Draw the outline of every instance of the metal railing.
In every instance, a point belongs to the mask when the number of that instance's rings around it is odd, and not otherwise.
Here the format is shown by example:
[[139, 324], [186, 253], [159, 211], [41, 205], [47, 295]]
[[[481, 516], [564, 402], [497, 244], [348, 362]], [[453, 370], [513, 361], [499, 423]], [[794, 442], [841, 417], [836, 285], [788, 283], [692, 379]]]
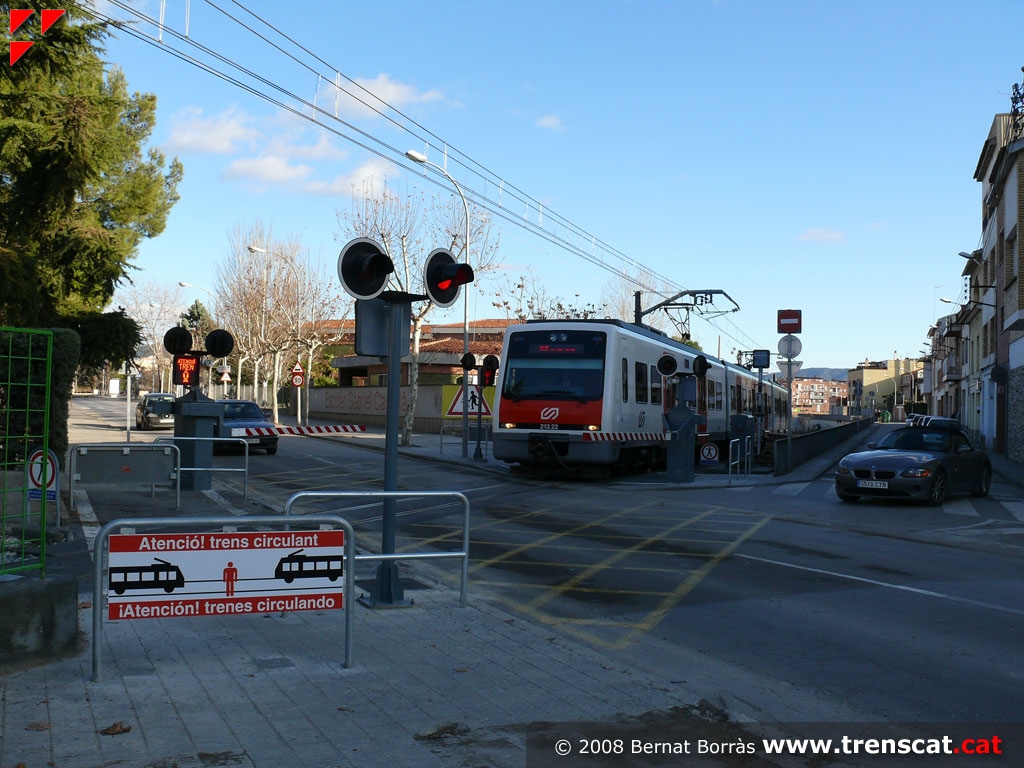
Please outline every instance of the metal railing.
[[453, 552], [406, 552], [391, 554], [368, 554], [355, 556], [357, 561], [393, 561], [461, 558], [460, 599], [460, 607], [465, 607], [467, 594], [470, 506], [468, 498], [463, 493], [444, 491], [378, 491], [374, 492], [358, 491], [308, 491], [294, 493], [285, 503], [284, 514], [286, 519], [300, 517], [304, 521], [310, 518], [306, 516], [292, 516], [292, 509], [295, 504], [303, 500], [346, 498], [370, 499], [401, 498], [452, 498], [460, 500], [463, 506], [462, 550]]
[[172, 437], [166, 436], [157, 438], [154, 442], [158, 443], [163, 442], [192, 441], [227, 442], [241, 443], [244, 448], [244, 467], [179, 467], [179, 475], [182, 471], [205, 472], [243, 472], [243, 498], [247, 498], [247, 484], [249, 464], [249, 444], [244, 438], [222, 437]]
[[[165, 467], [159, 465], [145, 466], [136, 468], [122, 464], [119, 471], [112, 472], [101, 479], [92, 479], [91, 482], [122, 483], [150, 484], [151, 494], [155, 496], [155, 487], [158, 482], [174, 480], [175, 493], [175, 509], [180, 508], [180, 450], [174, 444], [138, 443], [84, 443], [72, 445], [70, 451], [69, 482], [70, 508], [75, 509], [75, 482], [86, 483], [91, 481], [81, 479], [78, 470], [78, 460], [92, 452], [97, 453], [116, 452], [123, 456], [130, 457], [132, 453], [141, 454], [160, 452], [168, 453], [173, 452], [171, 476], [165, 477], [154, 473], [164, 471]], [[150, 470], [150, 474], [146, 475], [141, 479], [130, 473], [136, 469]]]
[[[488, 454], [488, 447], [492, 438], [492, 424], [486, 423], [478, 427], [472, 423], [468, 429], [468, 442], [473, 443], [477, 442], [478, 434], [481, 443], [483, 456]], [[454, 445], [461, 445], [462, 427], [458, 425], [445, 425], [440, 428], [440, 452], [442, 456], [445, 448], [445, 436], [459, 436], [459, 441]]]
[[[737, 467], [736, 472], [737, 476], [741, 473], [749, 475], [751, 471], [751, 463], [753, 439], [750, 435], [743, 437], [743, 454], [739, 453], [740, 438], [735, 438], [729, 441], [728, 474], [728, 482], [731, 486], [733, 471], [733, 466]], [[744, 463], [745, 459], [745, 467], [741, 467]]]
[[[29, 502], [33, 480], [46, 490], [54, 478], [49, 464], [51, 389], [53, 346], [53, 332], [34, 329], [0, 327], [0, 460], [0, 574], [38, 571], [41, 577], [45, 572], [49, 496], [46, 492], [42, 493], [36, 506]], [[56, 506], [59, 527], [60, 502], [57, 497]], [[32, 458], [36, 454], [42, 459], [33, 465]]]
[[[92, 682], [101, 682], [101, 664], [100, 653], [103, 635], [102, 613], [104, 606], [103, 574], [104, 556], [111, 533], [119, 528], [162, 527], [235, 527], [240, 524], [257, 526], [276, 525], [284, 526], [294, 522], [294, 518], [279, 516], [258, 516], [220, 517], [117, 519], [105, 524], [96, 535], [93, 546], [94, 571], [93, 576], [93, 599]], [[344, 630], [345, 646], [343, 666], [347, 668], [352, 665], [353, 613], [351, 601], [355, 591], [355, 565], [354, 532], [351, 525], [346, 519], [334, 514], [311, 514], [302, 518], [305, 523], [320, 525], [334, 525], [345, 532], [345, 550], [344, 599], [345, 623]]]

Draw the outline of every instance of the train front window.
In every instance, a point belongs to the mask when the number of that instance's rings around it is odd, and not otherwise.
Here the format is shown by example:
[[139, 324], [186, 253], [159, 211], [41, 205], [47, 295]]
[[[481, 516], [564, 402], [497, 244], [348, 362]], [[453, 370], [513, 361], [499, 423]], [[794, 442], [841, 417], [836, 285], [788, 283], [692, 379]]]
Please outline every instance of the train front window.
[[604, 363], [606, 343], [606, 334], [602, 332], [575, 330], [576, 331], [521, 331], [510, 335], [503, 383], [502, 396], [511, 400], [530, 399], [591, 401], [601, 399], [604, 387]]

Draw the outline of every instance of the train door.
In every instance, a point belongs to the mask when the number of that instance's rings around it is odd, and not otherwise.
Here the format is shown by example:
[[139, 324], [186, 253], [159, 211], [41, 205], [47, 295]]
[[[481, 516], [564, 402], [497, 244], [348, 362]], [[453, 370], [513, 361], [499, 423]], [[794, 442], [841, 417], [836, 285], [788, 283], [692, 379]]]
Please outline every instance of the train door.
[[708, 380], [707, 376], [699, 376], [697, 379], [697, 403], [698, 425], [698, 443], [702, 443], [707, 442], [709, 435], [708, 410]]

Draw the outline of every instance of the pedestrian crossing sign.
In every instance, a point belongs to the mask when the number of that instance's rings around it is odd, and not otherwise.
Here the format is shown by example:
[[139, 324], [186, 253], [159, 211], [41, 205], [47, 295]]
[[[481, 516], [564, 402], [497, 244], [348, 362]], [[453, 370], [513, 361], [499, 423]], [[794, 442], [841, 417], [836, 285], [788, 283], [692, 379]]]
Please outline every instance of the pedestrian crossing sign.
[[[467, 392], [467, 414], [471, 416], [478, 414], [487, 417], [493, 416], [488, 399], [488, 393], [493, 392], [493, 388], [483, 388], [483, 395], [480, 387], [471, 385]], [[463, 416], [463, 386], [445, 386], [443, 390], [445, 399], [449, 404], [444, 417]], [[451, 399], [447, 397], [453, 392]]]

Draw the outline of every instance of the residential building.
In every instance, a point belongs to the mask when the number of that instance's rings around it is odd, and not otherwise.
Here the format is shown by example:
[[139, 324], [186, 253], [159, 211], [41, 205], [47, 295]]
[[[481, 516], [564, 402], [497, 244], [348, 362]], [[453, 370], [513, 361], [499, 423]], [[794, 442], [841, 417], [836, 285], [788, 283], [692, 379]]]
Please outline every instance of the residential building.
[[794, 377], [792, 388], [792, 406], [794, 414], [835, 414], [844, 413], [847, 402], [848, 392], [848, 383], [844, 381], [823, 379], [819, 377]]
[[[873, 413], [877, 411], [887, 411], [895, 418], [902, 418], [906, 404], [917, 400], [913, 396], [913, 388], [923, 382], [924, 362], [909, 358], [900, 359], [894, 355], [894, 359], [882, 361], [872, 361], [866, 360], [848, 371], [847, 378], [849, 390], [850, 411], [853, 415]], [[904, 374], [909, 374], [909, 388], [905, 391], [901, 390], [901, 380]], [[910, 400], [906, 399], [908, 393], [912, 396]]]
[[1024, 286], [1020, 280], [1021, 256], [1018, 233], [1024, 205], [1024, 95], [1020, 86], [1014, 84], [1011, 113], [995, 115], [981, 152], [973, 177], [982, 184], [982, 247], [968, 256], [968, 264], [964, 269], [965, 293], [958, 318], [967, 333], [960, 346], [965, 356], [962, 386], [965, 424], [993, 451], [1006, 454], [1015, 461], [1024, 462]]

